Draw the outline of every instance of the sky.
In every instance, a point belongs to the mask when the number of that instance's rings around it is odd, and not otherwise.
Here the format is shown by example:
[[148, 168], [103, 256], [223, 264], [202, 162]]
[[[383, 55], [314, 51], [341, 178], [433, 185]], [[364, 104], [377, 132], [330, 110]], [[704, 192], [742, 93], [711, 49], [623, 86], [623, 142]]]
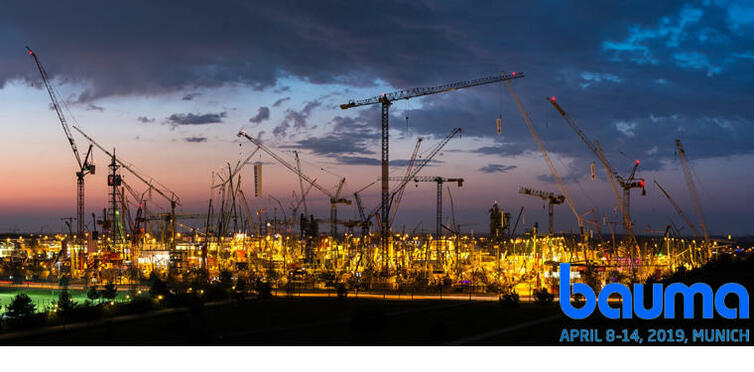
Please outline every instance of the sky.
[[[670, 222], [683, 229], [683, 221], [652, 182], [659, 181], [688, 216], [697, 221], [673, 140], [680, 138], [689, 159], [707, 225], [713, 234], [753, 234], [754, 92], [754, 4], [750, 1], [700, 1], [566, 2], [492, 1], [381, 1], [273, 2], [235, 1], [134, 1], [0, 2], [0, 121], [4, 138], [0, 151], [0, 231], [62, 231], [61, 218], [75, 215], [75, 160], [31, 57], [24, 52], [27, 45], [36, 52], [64, 101], [68, 120], [127, 162], [174, 191], [181, 199], [181, 213], [206, 212], [214, 175], [249, 155], [255, 146], [235, 135], [243, 129], [292, 162], [294, 150], [301, 154], [303, 172], [333, 191], [340, 177], [346, 177], [344, 195], [348, 196], [380, 177], [380, 111], [375, 105], [341, 111], [339, 104], [396, 90], [436, 85], [514, 71], [527, 75], [511, 82], [562, 178], [578, 212], [617, 221], [615, 198], [601, 168], [597, 179], [591, 180], [590, 165], [596, 159], [545, 98], [553, 95], [590, 139], [598, 139], [612, 165], [624, 176], [639, 159], [638, 176], [647, 179], [647, 195], [633, 191], [631, 211], [637, 232], [663, 230]], [[555, 192], [559, 190], [505, 85], [493, 84], [393, 103], [391, 110], [391, 175], [400, 176], [419, 136], [424, 140], [419, 154], [425, 154], [454, 128], [462, 127], [463, 135], [452, 139], [421, 175], [465, 178], [463, 188], [448, 184], [454, 209], [446, 198], [444, 213], [467, 231], [488, 232], [488, 210], [494, 201], [515, 215], [523, 205], [522, 227], [546, 226], [546, 208], [540, 199], [518, 193], [521, 186]], [[298, 177], [259, 151], [252, 160], [264, 163], [263, 194], [248, 201], [253, 208], [275, 209], [278, 199], [287, 211], [298, 191]], [[435, 183], [409, 184], [393, 228], [434, 231]], [[96, 174], [86, 178], [87, 216], [106, 207], [106, 156], [95, 150]], [[556, 207], [555, 230], [576, 231], [577, 220], [565, 205]], [[328, 197], [313, 189], [307, 198], [312, 212], [327, 219]], [[368, 210], [380, 203], [378, 183], [362, 192]], [[253, 195], [252, 168], [247, 166], [240, 175], [247, 195]], [[339, 208], [339, 218], [356, 219], [354, 205]], [[124, 179], [140, 191], [145, 187], [126, 173]], [[86, 151], [86, 140], [74, 132], [79, 150]], [[502, 118], [502, 134], [496, 131], [496, 118]], [[154, 204], [166, 207], [155, 195]]]

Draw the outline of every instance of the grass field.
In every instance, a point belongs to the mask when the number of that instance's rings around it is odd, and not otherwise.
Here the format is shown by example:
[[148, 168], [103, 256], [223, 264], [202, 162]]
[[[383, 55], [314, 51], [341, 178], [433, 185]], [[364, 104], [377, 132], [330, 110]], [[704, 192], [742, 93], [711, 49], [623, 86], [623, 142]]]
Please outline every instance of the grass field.
[[[2, 306], [2, 311], [5, 311], [5, 307], [9, 304], [17, 294], [24, 293], [30, 297], [38, 310], [43, 310], [57, 300], [61, 290], [42, 289], [32, 288], [0, 288], [0, 306]], [[81, 290], [69, 289], [73, 302], [82, 303], [87, 299], [86, 292]], [[119, 292], [116, 301], [125, 299], [125, 293]]]

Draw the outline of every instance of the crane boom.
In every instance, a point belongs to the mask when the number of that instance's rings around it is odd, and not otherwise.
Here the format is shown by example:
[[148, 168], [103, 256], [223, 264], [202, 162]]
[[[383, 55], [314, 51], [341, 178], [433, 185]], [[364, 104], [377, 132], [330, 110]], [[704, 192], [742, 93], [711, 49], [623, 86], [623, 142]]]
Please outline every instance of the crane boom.
[[85, 199], [85, 183], [84, 178], [86, 175], [95, 173], [95, 166], [90, 161], [90, 155], [92, 155], [92, 146], [90, 145], [84, 159], [82, 160], [66, 119], [52, 84], [36, 53], [26, 46], [28, 53], [33, 59], [39, 71], [56, 113], [69, 143], [76, 159], [79, 169], [76, 173], [77, 181], [77, 231], [79, 240], [84, 238], [85, 223], [84, 219]]
[[693, 204], [695, 213], [698, 220], [697, 222], [701, 228], [706, 246], [709, 246], [710, 237], [704, 218], [701, 206], [693, 179], [690, 167], [684, 148], [682, 147], [680, 139], [675, 139], [678, 155], [681, 161], [684, 174], [689, 191]]
[[296, 161], [296, 169], [298, 174], [299, 180], [299, 184], [302, 197], [301, 198], [301, 203], [303, 203], [304, 209], [304, 214], [308, 216], [308, 210], [306, 202], [306, 195], [304, 191], [303, 181], [301, 168], [300, 159], [297, 151], [294, 151], [294, 153]]
[[[417, 141], [411, 156], [408, 162], [404, 176], [404, 177], [408, 177], [411, 172], [417, 156], [423, 138], [419, 137]], [[406, 187], [399, 189], [394, 201], [395, 205], [391, 212], [390, 219], [390, 225], [394, 221], [397, 211], [399, 205], [402, 199]]]
[[656, 185], [669, 201], [675, 210], [682, 218], [696, 236], [702, 236], [694, 225], [691, 221], [683, 212], [680, 208], [675, 202], [664, 188], [655, 180], [654, 182]]
[[522, 106], [518, 98], [509, 81], [505, 81], [506, 84], [518, 107], [529, 130], [545, 160], [548, 167], [555, 180], [560, 191], [572, 212], [576, 218], [579, 228], [583, 231], [583, 222], [581, 217], [578, 213], [558, 172], [554, 166], [536, 131], [530, 118]]
[[475, 79], [455, 82], [432, 87], [416, 88], [397, 91], [389, 93], [383, 93], [382, 95], [360, 100], [351, 100], [345, 104], [341, 104], [340, 108], [345, 110], [349, 108], [380, 103], [385, 100], [389, 101], [393, 101], [413, 98], [428, 95], [442, 93], [472, 87], [484, 85], [524, 77], [524, 72], [512, 72], [508, 74], [493, 75]]
[[[586, 135], [576, 124], [564, 110], [557, 102], [555, 96], [546, 98], [561, 115], [567, 123], [572, 129], [579, 137], [584, 143], [593, 153], [597, 158], [600, 158], [599, 152], [593, 141], [590, 140]], [[610, 170], [614, 172], [612, 167], [607, 163]], [[613, 173], [616, 175], [618, 173]], [[604, 160], [607, 162], [607, 159]]]
[[335, 194], [320, 185], [314, 180], [305, 174], [301, 173], [296, 167], [292, 165], [256, 139], [250, 136], [243, 131], [239, 131], [237, 135], [239, 137], [244, 137], [248, 140], [256, 145], [282, 165], [295, 174], [299, 176], [314, 187], [327, 196], [332, 199], [336, 198]]
[[84, 168], [84, 163], [81, 158], [68, 124], [58, 100], [57, 96], [50, 82], [46, 71], [40, 62], [36, 53], [31, 50], [27, 45], [26, 48], [29, 55], [33, 58], [42, 78], [44, 84], [49, 95], [56, 113], [62, 126], [80, 168]]

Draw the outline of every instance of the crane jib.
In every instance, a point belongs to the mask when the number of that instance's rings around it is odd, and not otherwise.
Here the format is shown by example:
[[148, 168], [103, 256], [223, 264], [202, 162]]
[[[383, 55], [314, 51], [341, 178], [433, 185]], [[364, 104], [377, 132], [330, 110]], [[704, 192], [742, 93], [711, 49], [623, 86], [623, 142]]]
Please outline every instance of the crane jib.
[[388, 104], [392, 101], [404, 99], [408, 99], [422, 96], [446, 92], [503, 81], [521, 78], [526, 75], [522, 72], [510, 72], [512, 73], [490, 76], [476, 79], [457, 82], [426, 88], [416, 88], [397, 91], [389, 93], [384, 93], [380, 96], [359, 100], [350, 100], [349, 102], [340, 105], [341, 110], [355, 107], [380, 103], [384, 103]]

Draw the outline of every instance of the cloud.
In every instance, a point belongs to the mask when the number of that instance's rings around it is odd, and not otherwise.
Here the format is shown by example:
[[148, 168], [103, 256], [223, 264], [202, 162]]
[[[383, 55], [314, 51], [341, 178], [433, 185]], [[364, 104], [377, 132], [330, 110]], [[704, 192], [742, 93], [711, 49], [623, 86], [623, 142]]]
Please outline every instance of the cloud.
[[181, 99], [184, 101], [191, 101], [195, 98], [201, 95], [202, 94], [197, 92], [193, 92], [191, 93], [185, 94]]
[[249, 122], [253, 123], [258, 124], [265, 120], [269, 119], [270, 115], [270, 111], [268, 107], [263, 106], [258, 108], [257, 114], [249, 119]]
[[156, 119], [155, 118], [151, 118], [146, 116], [140, 116], [136, 119], [140, 122], [143, 123], [150, 123], [155, 122]]
[[[32, 44], [53, 80], [88, 87], [78, 97], [83, 101], [108, 96], [150, 96], [170, 92], [183, 94], [230, 85], [288, 95], [302, 87], [338, 91], [340, 101], [367, 97], [351, 95], [355, 88], [375, 87], [374, 96], [383, 90], [422, 87], [496, 74], [503, 68], [526, 71], [527, 77], [513, 82], [549, 153], [582, 165], [591, 163], [595, 158], [542, 96], [558, 95], [564, 108], [590, 138], [599, 139], [609, 158], [621, 151], [639, 158], [657, 146], [641, 166], [654, 167], [673, 159], [672, 142], [677, 137], [695, 144], [693, 156], [700, 158], [754, 153], [754, 105], [748, 104], [754, 82], [751, 72], [754, 59], [754, 6], [745, 2], [710, 1], [668, 2], [637, 1], [630, 6], [613, 2], [592, 2], [587, 5], [568, 6], [554, 1], [538, 7], [522, 1], [484, 3], [470, 8], [463, 3], [389, 2], [346, 3], [331, 7], [309, 2], [292, 7], [284, 2], [249, 4], [239, 2], [218, 4], [187, 0], [183, 7], [157, 6], [147, 10], [131, 2], [115, 10], [97, 2], [88, 3], [85, 12], [73, 12], [64, 2], [45, 2], [46, 13], [34, 12], [40, 5], [23, 2], [8, 3], [0, 14], [0, 85], [17, 78], [38, 87], [40, 82], [28, 59], [19, 56], [17, 45]], [[396, 129], [407, 121], [412, 134], [441, 137], [454, 127], [462, 126], [465, 137], [485, 139], [485, 146], [471, 153], [506, 156], [538, 150], [503, 85], [493, 84], [394, 103], [391, 107], [391, 126]], [[295, 123], [312, 128], [311, 118], [301, 119], [294, 110], [282, 113], [286, 120], [266, 128], [269, 136], [288, 137]], [[379, 130], [379, 110], [371, 107], [332, 112], [323, 101], [323, 115], [363, 116], [373, 130]], [[375, 151], [379, 138], [327, 131], [314, 137], [357, 141], [361, 150]], [[631, 138], [615, 126], [619, 122], [636, 124]], [[497, 136], [494, 120], [502, 114], [504, 134]], [[279, 97], [269, 108], [284, 106], [291, 98]], [[293, 145], [316, 146], [327, 142], [322, 140]], [[649, 115], [664, 118], [656, 123]], [[347, 156], [370, 156], [353, 152]]]
[[290, 97], [286, 97], [276, 100], [272, 105], [273, 107], [277, 107], [281, 105], [284, 102], [290, 100]]
[[181, 113], [173, 114], [166, 119], [169, 124], [176, 125], [203, 125], [210, 124], [221, 123], [223, 118], [227, 117], [226, 112], [221, 112], [219, 113], [195, 114], [191, 113], [185, 114]]
[[185, 136], [184, 141], [191, 143], [202, 143], [207, 141], [207, 137], [186, 137]]
[[620, 121], [615, 123], [615, 125], [616, 129], [624, 135], [628, 137], [632, 137], [636, 136], [634, 131], [636, 127], [636, 123], [631, 123], [623, 121]]
[[359, 156], [350, 156], [344, 155], [342, 156], [336, 156], [335, 158], [338, 163], [346, 165], [359, 165], [376, 166], [381, 165], [381, 161], [379, 159], [367, 157]]
[[92, 103], [91, 103], [86, 106], [86, 110], [89, 111], [97, 111], [102, 112], [105, 110], [104, 107], [99, 106]]
[[588, 87], [591, 85], [596, 84], [602, 82], [606, 82], [619, 83], [623, 81], [617, 76], [613, 74], [608, 73], [590, 72], [583, 72], [581, 75], [582, 82], [581, 85], [584, 88]]
[[302, 109], [298, 111], [290, 109], [286, 110], [284, 119], [280, 123], [280, 124], [273, 129], [273, 135], [277, 137], [285, 137], [291, 127], [298, 131], [305, 129], [307, 129], [308, 125], [307, 120], [314, 109], [321, 106], [321, 102], [317, 100], [313, 100], [306, 103]]
[[493, 164], [489, 164], [481, 168], [479, 168], [479, 171], [486, 173], [505, 173], [518, 167], [514, 165]]

